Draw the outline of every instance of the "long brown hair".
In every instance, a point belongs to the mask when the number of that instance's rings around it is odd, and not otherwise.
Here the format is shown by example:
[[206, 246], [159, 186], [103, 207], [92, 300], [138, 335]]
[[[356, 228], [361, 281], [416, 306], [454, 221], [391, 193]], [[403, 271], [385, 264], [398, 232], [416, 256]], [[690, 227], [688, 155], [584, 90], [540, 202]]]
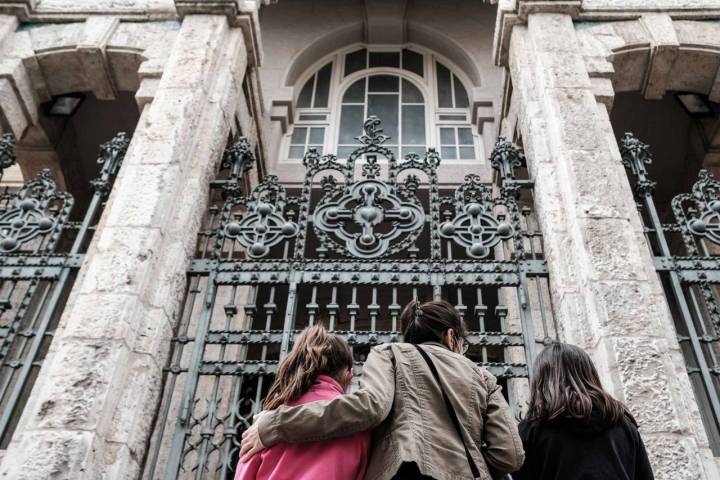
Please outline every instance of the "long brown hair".
[[276, 376], [263, 403], [264, 410], [273, 410], [284, 404], [291, 402], [309, 390], [319, 375], [327, 375], [335, 378], [344, 370], [353, 368], [353, 356], [348, 344], [342, 338], [331, 334], [320, 323], [304, 329], [297, 339], [292, 349], [286, 357], [280, 362]]
[[466, 336], [466, 327], [459, 312], [448, 302], [443, 300], [422, 302], [416, 300], [410, 302], [403, 310], [400, 316], [405, 341], [409, 343], [418, 344], [429, 341], [442, 342], [443, 336], [448, 329], [453, 329], [457, 341]]
[[534, 375], [530, 389], [530, 403], [526, 420], [545, 422], [561, 418], [575, 418], [586, 422], [590, 420], [593, 408], [599, 409], [604, 420], [611, 423], [617, 423], [621, 421], [626, 411], [624, 405], [613, 397], [603, 389], [596, 369], [589, 355], [579, 347], [559, 342], [554, 342], [543, 350], [535, 360]]

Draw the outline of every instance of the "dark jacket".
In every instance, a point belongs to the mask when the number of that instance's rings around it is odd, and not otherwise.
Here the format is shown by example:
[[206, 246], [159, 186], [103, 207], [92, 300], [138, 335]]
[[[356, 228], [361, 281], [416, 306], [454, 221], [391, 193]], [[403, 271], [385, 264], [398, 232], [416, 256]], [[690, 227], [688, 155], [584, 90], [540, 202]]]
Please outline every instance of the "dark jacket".
[[594, 410], [589, 422], [567, 418], [541, 423], [536, 421], [520, 423], [519, 429], [526, 454], [525, 464], [514, 476], [514, 480], [653, 480], [654, 476], [641, 438], [634, 420], [630, 415], [626, 415], [622, 421], [616, 424], [611, 424], [603, 419], [599, 410]]

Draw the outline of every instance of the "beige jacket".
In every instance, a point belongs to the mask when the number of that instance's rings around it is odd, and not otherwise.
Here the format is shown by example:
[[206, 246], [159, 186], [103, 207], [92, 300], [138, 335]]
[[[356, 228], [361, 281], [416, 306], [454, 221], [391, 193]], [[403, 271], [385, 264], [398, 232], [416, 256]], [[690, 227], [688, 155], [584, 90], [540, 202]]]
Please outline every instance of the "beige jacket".
[[[262, 416], [259, 420], [259, 434], [264, 446], [270, 446], [281, 441], [293, 443], [329, 439], [373, 428], [373, 448], [366, 478], [370, 480], [390, 480], [403, 462], [416, 462], [422, 473], [438, 480], [471, 479], [472, 475], [462, 444], [453, 426], [439, 387], [425, 361], [411, 344], [394, 343], [374, 346], [364, 366], [360, 390], [328, 401], [320, 401], [296, 407], [281, 407]], [[482, 480], [490, 480], [492, 475], [519, 470], [525, 457], [515, 422], [494, 377], [463, 356], [452, 352], [439, 343], [427, 343], [422, 346], [435, 364], [446, 392], [457, 414], [466, 443], [477, 466]], [[483, 440], [488, 446], [482, 454], [480, 447]]]

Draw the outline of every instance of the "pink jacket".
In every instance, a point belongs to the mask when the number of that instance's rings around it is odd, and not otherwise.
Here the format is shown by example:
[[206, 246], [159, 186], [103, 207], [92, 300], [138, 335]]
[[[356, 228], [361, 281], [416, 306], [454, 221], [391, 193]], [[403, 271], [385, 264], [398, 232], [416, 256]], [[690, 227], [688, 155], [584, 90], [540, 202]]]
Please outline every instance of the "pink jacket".
[[[364, 479], [368, 461], [370, 442], [370, 432], [367, 431], [331, 440], [293, 444], [279, 443], [254, 456], [247, 462], [238, 464], [235, 480], [360, 480]], [[308, 391], [289, 405], [294, 406], [321, 400], [330, 400], [342, 394], [343, 390], [340, 384], [330, 376], [320, 375]]]

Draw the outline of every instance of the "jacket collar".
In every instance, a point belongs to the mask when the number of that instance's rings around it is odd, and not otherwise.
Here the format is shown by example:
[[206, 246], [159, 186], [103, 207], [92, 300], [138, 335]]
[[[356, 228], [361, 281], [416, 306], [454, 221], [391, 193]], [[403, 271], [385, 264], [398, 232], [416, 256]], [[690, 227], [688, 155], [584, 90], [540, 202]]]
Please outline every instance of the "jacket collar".
[[313, 386], [313, 387], [334, 390], [342, 394], [344, 390], [337, 380], [329, 376], [325, 375], [318, 375]]
[[428, 345], [440, 347], [446, 350], [450, 351], [450, 349], [445, 345], [439, 342], [433, 341], [429, 341], [421, 343], [421, 345]]

